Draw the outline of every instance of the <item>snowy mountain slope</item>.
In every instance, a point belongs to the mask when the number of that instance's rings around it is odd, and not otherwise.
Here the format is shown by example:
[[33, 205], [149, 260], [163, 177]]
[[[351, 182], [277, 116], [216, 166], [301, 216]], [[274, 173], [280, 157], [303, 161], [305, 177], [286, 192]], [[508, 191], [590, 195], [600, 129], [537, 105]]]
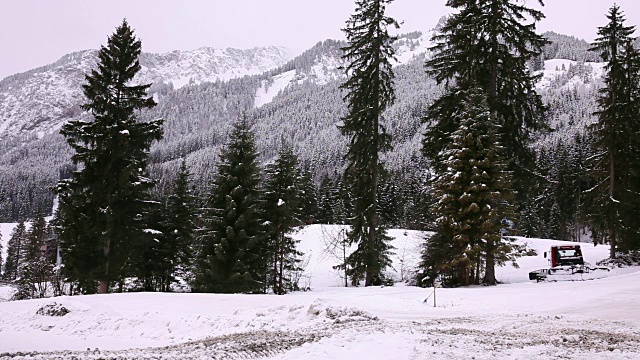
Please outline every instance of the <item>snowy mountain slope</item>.
[[[10, 76], [0, 81], [0, 138], [27, 134], [32, 131], [40, 137], [59, 128], [68, 119], [79, 116], [82, 112], [79, 106], [84, 100], [81, 86], [84, 82], [84, 75], [93, 68], [97, 60], [97, 50], [87, 50], [66, 55], [52, 64], [23, 73]], [[190, 83], [198, 83], [210, 81], [225, 81], [242, 76], [260, 74], [282, 65], [289, 59], [287, 51], [280, 47], [263, 47], [246, 50], [230, 49], [216, 49], [205, 47], [189, 51], [174, 51], [163, 54], [143, 53], [140, 58], [142, 68], [135, 81], [141, 83], [153, 83], [152, 92], [166, 92]]]
[[[244, 113], [252, 122], [263, 161], [269, 161], [276, 153], [284, 138], [290, 141], [303, 162], [309, 165], [316, 179], [340, 169], [347, 142], [336, 126], [346, 111], [342, 92], [338, 86], [344, 77], [341, 49], [346, 43], [328, 39], [288, 61], [266, 72], [219, 82], [199, 82], [198, 78], [213, 79], [214, 73], [201, 66], [202, 61], [188, 59], [205, 59], [211, 56], [233, 58], [232, 54], [223, 55], [223, 51], [200, 49], [183, 56], [175, 52], [162, 55], [145, 54], [144, 60], [152, 64], [142, 72], [146, 80], [176, 81], [172, 86], [164, 82], [156, 82], [152, 89], [160, 103], [157, 107], [140, 115], [143, 120], [159, 118], [165, 119], [163, 139], [151, 148], [151, 174], [160, 180], [158, 191], [168, 189], [179, 164], [178, 158], [185, 156], [194, 174], [194, 184], [199, 191], [206, 191], [220, 146], [225, 142], [232, 121]], [[81, 70], [90, 64], [89, 54], [81, 52], [67, 56], [57, 64], [3, 80], [0, 84], [0, 94], [22, 94], [35, 87], [48, 88], [47, 97], [41, 98], [42, 91], [33, 91], [33, 100], [25, 95], [24, 104], [16, 99], [0, 103], [0, 120], [3, 113], [15, 112], [16, 116], [30, 121], [0, 121], [6, 129], [4, 141], [0, 141], [0, 193], [7, 193], [9, 198], [0, 198], [0, 221], [15, 221], [18, 215], [50, 210], [53, 197], [49, 189], [58, 179], [61, 173], [68, 173], [70, 152], [63, 139], [54, 132], [65, 120], [82, 112], [71, 99], [80, 96]], [[421, 120], [427, 108], [442, 89], [425, 73], [424, 61], [432, 32], [400, 35], [396, 44], [398, 60], [396, 71], [396, 102], [384, 115], [384, 125], [393, 137], [394, 150], [384, 156], [391, 171], [414, 169], [421, 160], [420, 150], [422, 134], [427, 127]], [[551, 44], [544, 52], [550, 56], [564, 54], [572, 59], [547, 59], [539, 91], [549, 108], [548, 119], [554, 131], [539, 138], [536, 146], [542, 147], [572, 138], [593, 121], [596, 91], [600, 84], [598, 64], [578, 61], [591, 58], [582, 42], [555, 34], [563, 42]], [[47, 82], [52, 71], [69, 73], [50, 77], [63, 85], [52, 85]], [[193, 77], [193, 85], [179, 87]], [[219, 72], [230, 73], [220, 65]], [[255, 55], [256, 60], [267, 56]], [[30, 84], [23, 88], [17, 85]]]
[[140, 82], [149, 83], [163, 82], [167, 83], [171, 82], [174, 88], [179, 88], [191, 82], [195, 83], [219, 81], [227, 81], [234, 78], [238, 78], [248, 75], [258, 75], [279, 66], [289, 60], [286, 48], [270, 46], [272, 47], [258, 47], [247, 50], [242, 50], [230, 48], [224, 49], [217, 49], [205, 47], [189, 51], [174, 51], [164, 54], [157, 54], [145, 53], [141, 55], [140, 62], [143, 67], [138, 76]]
[[[637, 268], [603, 279], [580, 282], [549, 283], [517, 282], [490, 287], [437, 289], [437, 306], [433, 308], [432, 297], [424, 303], [433, 290], [397, 285], [392, 287], [342, 288], [340, 278], [331, 272], [336, 260], [325, 244], [342, 233], [343, 226], [312, 225], [297, 233], [294, 237], [301, 241], [299, 247], [312, 257], [307, 267], [313, 291], [295, 293], [284, 296], [264, 295], [176, 294], [140, 293], [82, 296], [0, 303], [0, 352], [70, 350], [81, 351], [43, 354], [43, 358], [148, 357], [162, 355], [166, 358], [250, 358], [261, 357], [279, 359], [351, 359], [358, 358], [381, 359], [471, 358], [482, 359], [509, 358], [555, 359], [559, 357], [628, 359], [638, 357], [640, 316], [637, 303], [640, 299], [640, 273]], [[423, 234], [411, 231], [390, 230], [396, 252], [393, 265], [397, 276], [402, 253], [406, 263], [414, 266]], [[39, 307], [55, 302], [70, 310], [69, 314], [56, 318], [35, 314]], [[588, 261], [595, 262], [606, 248], [584, 244], [583, 249]], [[559, 241], [521, 238], [533, 248], [542, 250]], [[527, 260], [531, 266], [543, 266], [547, 263], [539, 250], [538, 255]], [[525, 265], [513, 272], [527, 274]]]
[[[301, 84], [308, 82], [322, 86], [334, 81], [344, 80], [344, 69], [340, 69], [346, 65], [342, 57], [341, 49], [347, 43], [331, 40], [327, 40], [318, 44], [278, 70], [271, 72], [271, 76], [268, 80], [264, 80], [262, 86], [256, 94], [256, 107], [259, 107], [273, 100], [275, 96], [291, 84]], [[405, 34], [400, 34], [394, 45], [396, 52], [396, 60], [392, 62], [394, 66], [403, 65], [415, 60], [422, 61], [432, 43], [430, 40], [433, 35], [433, 31], [427, 32], [416, 32]]]
[[405, 64], [428, 53], [428, 49], [433, 45], [431, 39], [435, 33], [434, 31], [428, 31], [424, 32], [416, 32], [400, 35], [395, 43], [396, 55], [396, 60], [395, 65]]
[[542, 91], [552, 89], [561, 91], [577, 87], [583, 85], [588, 87], [599, 86], [598, 82], [604, 75], [604, 68], [605, 64], [600, 62], [580, 62], [564, 59], [553, 59], [544, 61], [544, 70], [539, 72], [543, 75], [537, 84], [537, 90]]
[[296, 74], [296, 70], [291, 70], [284, 73], [277, 75], [272, 78], [271, 85], [268, 80], [263, 80], [259, 89], [257, 90], [255, 98], [255, 106], [258, 107], [271, 102], [276, 95], [277, 95], [289, 85], [294, 79]]

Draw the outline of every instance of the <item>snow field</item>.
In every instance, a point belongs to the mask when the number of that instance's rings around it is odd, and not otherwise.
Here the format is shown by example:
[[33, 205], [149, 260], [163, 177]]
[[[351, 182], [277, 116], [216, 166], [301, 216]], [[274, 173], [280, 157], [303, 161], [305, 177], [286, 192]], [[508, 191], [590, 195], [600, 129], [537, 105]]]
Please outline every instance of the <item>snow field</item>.
[[[44, 358], [215, 358], [224, 359], [247, 358], [302, 359], [448, 359], [471, 358], [555, 359], [559, 357], [582, 359], [640, 359], [640, 273], [636, 268], [615, 269], [611, 277], [583, 282], [537, 283], [528, 281], [528, 272], [548, 265], [542, 253], [558, 240], [518, 239], [537, 251], [537, 255], [519, 259], [520, 268], [505, 267], [496, 269], [499, 279], [507, 284], [491, 287], [473, 287], [436, 290], [437, 307], [433, 307], [432, 299], [423, 303], [433, 290], [400, 285], [390, 287], [342, 288], [343, 280], [338, 271], [331, 268], [340, 261], [326, 244], [345, 235], [343, 226], [311, 225], [295, 234], [308, 261], [306, 276], [312, 291], [281, 295], [252, 295], [133, 293], [67, 297], [0, 303], [0, 359], [4, 352], [35, 351], [39, 353], [23, 355]], [[391, 230], [395, 252], [391, 274], [398, 279], [419, 260], [419, 247], [425, 235], [416, 231]], [[608, 247], [581, 244], [586, 261], [593, 263], [608, 256]], [[71, 311], [63, 317], [49, 317], [35, 314], [40, 307], [55, 302]], [[3, 237], [9, 226], [2, 226]]]
[[[571, 66], [575, 66], [578, 62], [564, 59], [552, 59], [544, 61], [544, 70], [541, 71], [542, 77], [535, 86], [540, 90], [549, 88], [553, 80], [554, 80], [568, 71]], [[605, 63], [597, 62], [585, 62], [584, 65], [592, 67], [592, 71], [589, 77], [593, 80], [604, 76], [604, 69]], [[564, 85], [562, 87], [566, 89], [574, 87], [578, 85], [584, 84], [585, 81], [576, 76]]]
[[266, 81], [263, 81], [262, 85], [259, 89], [258, 87], [255, 98], [255, 107], [259, 107], [263, 105], [271, 102], [275, 96], [287, 87], [294, 79], [296, 74], [296, 70], [292, 70], [278, 75], [273, 78], [273, 84], [267, 85]]

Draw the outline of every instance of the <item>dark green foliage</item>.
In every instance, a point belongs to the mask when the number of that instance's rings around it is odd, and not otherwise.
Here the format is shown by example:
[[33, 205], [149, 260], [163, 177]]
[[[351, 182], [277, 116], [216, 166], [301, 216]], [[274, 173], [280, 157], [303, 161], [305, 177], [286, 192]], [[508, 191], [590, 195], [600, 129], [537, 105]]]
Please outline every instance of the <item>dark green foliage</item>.
[[136, 266], [141, 289], [148, 291], [155, 291], [168, 292], [172, 290], [171, 285], [182, 279], [189, 283], [193, 282], [195, 247], [195, 227], [196, 213], [195, 199], [189, 184], [190, 173], [187, 167], [185, 159], [182, 160], [172, 191], [163, 204], [157, 204], [147, 217], [149, 238], [140, 248], [139, 262]]
[[12, 231], [7, 246], [7, 257], [4, 266], [3, 279], [7, 281], [12, 281], [19, 277], [20, 271], [24, 263], [27, 251], [27, 234], [26, 227], [24, 222], [20, 222]]
[[381, 224], [383, 224], [387, 227], [398, 227], [400, 222], [399, 217], [401, 213], [401, 197], [400, 190], [398, 186], [398, 178], [392, 178], [388, 175], [381, 177], [378, 186], [378, 199], [377, 206]]
[[435, 201], [429, 173], [424, 170], [408, 174], [401, 186], [402, 193], [401, 202], [404, 206], [400, 216], [401, 222], [400, 228], [420, 230], [433, 230], [435, 227], [436, 214], [432, 211]]
[[301, 192], [301, 212], [302, 210], [301, 219], [305, 224], [311, 224], [315, 222], [318, 217], [319, 208], [318, 201], [319, 203], [318, 196], [311, 172], [308, 168], [303, 168], [300, 173], [299, 185]]
[[[360, 280], [365, 279], [365, 286], [378, 285], [388, 285], [387, 279], [383, 272], [391, 263], [390, 254], [394, 248], [388, 242], [393, 239], [386, 235], [386, 228], [379, 224], [375, 233], [376, 237], [372, 239], [368, 236], [365, 245], [359, 245], [356, 250], [347, 257], [346, 262], [347, 269], [346, 273], [351, 280], [352, 286], [357, 286]], [[344, 263], [334, 267], [335, 269], [344, 269]]]
[[[171, 284], [166, 282], [165, 270], [167, 266], [167, 262], [173, 255], [167, 253], [168, 247], [163, 240], [166, 233], [164, 226], [165, 216], [162, 204], [158, 201], [148, 201], [149, 207], [144, 217], [145, 229], [146, 236], [140, 239], [135, 245], [132, 250], [131, 255], [132, 262], [128, 265], [137, 278], [137, 284], [133, 287], [137, 290], [150, 291], [167, 291]], [[122, 282], [118, 285], [124, 285]]]
[[22, 299], [43, 298], [51, 295], [53, 288], [53, 282], [55, 258], [57, 250], [56, 245], [52, 240], [51, 228], [40, 214], [33, 222], [26, 236], [26, 250], [25, 257], [19, 271], [19, 278], [17, 281], [18, 289], [13, 299]]
[[264, 214], [266, 233], [268, 237], [269, 271], [269, 284], [275, 294], [281, 295], [293, 290], [298, 290], [298, 285], [292, 277], [294, 273], [301, 271], [300, 265], [302, 253], [296, 250], [296, 241], [290, 235], [296, 228], [304, 223], [304, 207], [305, 195], [302, 185], [301, 171], [298, 166], [298, 159], [291, 148], [285, 147], [280, 151], [277, 159], [266, 168], [266, 179], [264, 187]]
[[[500, 229], [506, 227], [503, 220], [513, 220], [513, 194], [510, 188], [526, 189], [530, 187], [534, 156], [529, 146], [531, 141], [530, 131], [546, 128], [543, 120], [544, 108], [541, 98], [535, 91], [536, 78], [527, 67], [539, 60], [540, 52], [547, 41], [535, 32], [535, 23], [544, 17], [542, 12], [526, 7], [523, 0], [491, 0], [479, 2], [474, 0], [448, 0], [447, 5], [457, 11], [447, 19], [433, 40], [436, 44], [430, 49], [436, 53], [426, 64], [428, 73], [444, 86], [446, 92], [430, 106], [423, 121], [430, 125], [423, 138], [423, 155], [430, 160], [437, 176], [435, 189], [438, 203], [434, 210], [438, 217], [435, 226], [437, 234], [427, 241], [422, 267], [427, 284], [440, 274], [449, 285], [479, 283], [484, 268], [483, 284], [496, 284], [495, 267], [509, 259], [511, 248], [500, 236]], [[521, 206], [526, 209], [529, 199], [521, 190]], [[508, 165], [514, 176], [507, 172]], [[481, 183], [487, 188], [478, 188]]]
[[176, 274], [186, 280], [190, 280], [193, 272], [193, 261], [195, 246], [195, 220], [196, 216], [195, 199], [189, 181], [191, 175], [186, 163], [186, 159], [183, 159], [175, 184], [172, 194], [169, 197], [166, 205], [164, 227], [164, 237], [163, 248], [165, 253], [163, 275], [164, 276], [165, 292], [169, 289], [166, 287], [171, 283], [176, 281]]
[[354, 201], [354, 215], [351, 221], [352, 226], [348, 235], [351, 242], [358, 244], [358, 249], [347, 259], [353, 271], [352, 277], [356, 282], [361, 278], [365, 278], [365, 287], [381, 282], [383, 269], [390, 263], [389, 254], [390, 249], [385, 232], [378, 219], [377, 208], [379, 175], [382, 168], [379, 158], [379, 152], [391, 149], [391, 137], [381, 125], [382, 113], [396, 100], [392, 86], [394, 75], [391, 63], [395, 52], [391, 44], [395, 39], [388, 34], [388, 26], [399, 27], [395, 20], [385, 15], [386, 7], [392, 0], [356, 0], [356, 13], [351, 16], [344, 31], [349, 45], [343, 49], [344, 53], [343, 58], [348, 64], [346, 68], [348, 79], [342, 86], [347, 92], [344, 99], [348, 104], [348, 113], [343, 119], [343, 124], [340, 128], [342, 134], [349, 137], [349, 149], [346, 156], [348, 163], [345, 172], [345, 179]]
[[578, 241], [585, 239], [586, 230], [583, 216], [586, 211], [584, 191], [594, 185], [588, 174], [587, 159], [593, 155], [590, 144], [592, 140], [587, 136], [578, 133], [576, 136], [553, 143], [539, 150], [537, 158], [537, 175], [531, 182], [527, 195], [533, 200], [527, 202], [527, 206], [521, 209], [518, 229], [525, 236]]
[[[522, 174], [523, 168], [531, 168], [534, 156], [528, 147], [530, 140], [530, 131], [544, 128], [543, 116], [544, 108], [540, 96], [536, 94], [534, 86], [536, 77], [529, 72], [527, 63], [538, 56], [546, 41], [543, 37], [535, 33], [535, 22], [544, 17], [540, 11], [525, 7], [523, 0], [491, 0], [478, 2], [474, 0], [448, 0], [447, 5], [457, 12], [448, 18], [439, 33], [432, 39], [436, 44], [430, 49], [436, 53], [427, 63], [428, 72], [440, 83], [444, 83], [448, 91], [431, 105], [423, 121], [432, 125], [425, 134], [423, 152], [427, 158], [434, 159], [451, 140], [451, 135], [459, 126], [455, 121], [455, 114], [461, 101], [460, 91], [474, 87], [482, 88], [486, 96], [489, 109], [500, 126], [498, 136], [505, 149], [507, 160], [515, 160], [518, 182], [529, 175]], [[436, 170], [441, 171], [441, 164], [435, 163]], [[534, 21], [529, 24], [523, 24], [529, 19]]]
[[200, 253], [195, 287], [197, 291], [229, 293], [248, 293], [264, 291], [267, 266], [266, 244], [262, 219], [260, 219], [261, 193], [259, 189], [261, 178], [254, 137], [245, 119], [236, 123], [230, 138], [230, 142], [222, 151], [217, 173], [214, 180], [204, 217], [205, 225], [201, 235], [202, 248]]
[[318, 192], [318, 211], [319, 217], [318, 222], [326, 224], [347, 224], [349, 219], [353, 216], [353, 206], [352, 197], [347, 188], [342, 176], [334, 172], [331, 176], [327, 175], [323, 176], [321, 180]]
[[638, 116], [640, 112], [640, 55], [633, 45], [635, 39], [631, 36], [636, 28], [632, 26], [625, 26], [625, 18], [619, 7], [614, 4], [607, 16], [609, 21], [607, 25], [598, 29], [598, 37], [592, 45], [592, 50], [597, 51], [606, 63], [605, 87], [601, 89], [598, 101], [598, 121], [589, 127], [595, 138], [594, 145], [595, 153], [591, 160], [591, 175], [596, 184], [586, 192], [590, 210], [586, 218], [593, 231], [595, 241], [607, 242], [611, 245], [610, 257], [615, 258], [616, 250], [627, 251], [638, 248], [640, 232], [637, 216], [640, 205], [639, 185], [640, 181], [640, 147], [639, 143], [640, 123]]
[[324, 224], [335, 224], [334, 201], [333, 194], [331, 190], [332, 186], [330, 176], [324, 175], [321, 179], [318, 190], [318, 196], [317, 200], [318, 204], [318, 217], [317, 222]]
[[[437, 160], [442, 163], [445, 170], [435, 179], [435, 196], [439, 201], [434, 209], [439, 217], [436, 223], [436, 235], [429, 238], [423, 256], [423, 278], [420, 282], [430, 284], [437, 275], [442, 276], [447, 285], [467, 285], [481, 282], [491, 285], [496, 284], [495, 273], [495, 265], [502, 264], [511, 258], [511, 243], [500, 235], [503, 228], [508, 228], [508, 222], [515, 220], [512, 203], [514, 194], [511, 189], [511, 175], [507, 170], [507, 166], [503, 156], [503, 147], [499, 144], [497, 131], [498, 127], [491, 116], [485, 97], [480, 89], [459, 94], [459, 98], [464, 99], [454, 120], [461, 126], [451, 136], [451, 143], [447, 145]], [[484, 279], [479, 273], [484, 267]]]
[[110, 284], [122, 280], [128, 273], [129, 261], [132, 251], [149, 236], [144, 232], [145, 214], [149, 207], [146, 193], [154, 184], [145, 174], [149, 149], [153, 141], [161, 139], [162, 133], [162, 120], [147, 122], [136, 122], [136, 115], [139, 110], [155, 106], [154, 100], [145, 94], [150, 85], [128, 85], [141, 68], [138, 60], [141, 50], [141, 42], [136, 38], [127, 22], [123, 21], [99, 52], [99, 62], [96, 69], [86, 76], [86, 84], [82, 87], [88, 102], [82, 106], [94, 116], [92, 120], [73, 120], [63, 126], [61, 133], [74, 151], [72, 159], [79, 169], [73, 173], [73, 178], [59, 182], [57, 189], [60, 199], [58, 233], [64, 252], [65, 270], [70, 279], [78, 283], [84, 293], [96, 292], [96, 282], [100, 282], [99, 293], [107, 292]]

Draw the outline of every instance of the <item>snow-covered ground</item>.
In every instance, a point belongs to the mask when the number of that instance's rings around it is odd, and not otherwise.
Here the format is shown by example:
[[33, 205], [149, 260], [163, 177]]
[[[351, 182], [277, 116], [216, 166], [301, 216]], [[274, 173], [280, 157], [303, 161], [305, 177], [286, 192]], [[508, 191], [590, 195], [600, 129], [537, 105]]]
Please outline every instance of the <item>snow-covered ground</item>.
[[[538, 283], [528, 281], [527, 272], [547, 265], [542, 253], [551, 245], [560, 243], [552, 240], [518, 239], [538, 251], [538, 255], [519, 259], [520, 269], [508, 267], [498, 269], [498, 276], [505, 284], [493, 287], [474, 287], [436, 290], [436, 308], [431, 299], [423, 303], [433, 290], [400, 285], [391, 287], [343, 288], [340, 273], [332, 268], [338, 261], [341, 249], [328, 250], [329, 239], [340, 240], [343, 227], [312, 225], [295, 235], [308, 259], [306, 280], [313, 291], [295, 293], [283, 296], [267, 295], [175, 294], [135, 293], [71, 297], [0, 303], [0, 357], [20, 355], [44, 358], [188, 358], [241, 359], [258, 358], [289, 359], [503, 359], [550, 359], [565, 358], [588, 359], [640, 359], [640, 273], [637, 269], [616, 270], [607, 278], [582, 282]], [[418, 260], [418, 250], [423, 234], [413, 231], [391, 230], [396, 253], [394, 257], [395, 278], [403, 277]], [[586, 260], [592, 263], [607, 256], [607, 247], [581, 244]], [[63, 317], [52, 317], [35, 314], [40, 307], [55, 302], [71, 311]]]
[[[561, 76], [566, 75], [571, 67], [578, 65], [578, 62], [564, 59], [551, 59], [544, 61], [544, 70], [540, 71], [542, 76], [536, 85], [538, 90], [548, 89], [554, 81]], [[597, 62], [585, 62], [583, 65], [591, 71], [580, 75], [576, 74], [571, 78], [567, 80], [562, 86], [562, 88], [567, 89], [574, 87], [578, 85], [585, 84], [585, 76], [592, 82], [604, 76], [604, 69], [605, 63]]]
[[264, 80], [261, 87], [257, 89], [255, 100], [255, 107], [259, 107], [263, 105], [272, 101], [274, 97], [288, 86], [291, 81], [295, 78], [296, 72], [295, 70], [292, 70], [278, 75], [273, 78], [273, 83], [269, 85]]

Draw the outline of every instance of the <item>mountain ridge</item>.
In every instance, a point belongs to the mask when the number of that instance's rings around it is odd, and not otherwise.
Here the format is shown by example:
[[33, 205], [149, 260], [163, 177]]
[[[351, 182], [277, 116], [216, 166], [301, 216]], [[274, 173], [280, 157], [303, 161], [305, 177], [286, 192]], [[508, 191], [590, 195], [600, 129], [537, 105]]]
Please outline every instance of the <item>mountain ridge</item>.
[[[12, 75], [0, 80], [0, 137], [24, 135], [25, 132], [34, 131], [41, 137], [56, 130], [67, 120], [81, 115], [82, 111], [79, 106], [83, 101], [82, 86], [85, 76], [97, 62], [97, 50], [83, 50], [64, 55], [53, 63], [21, 73]], [[269, 46], [242, 50], [230, 48], [220, 49], [205, 47], [187, 51], [173, 51], [161, 54], [143, 53], [140, 57], [141, 70], [134, 81], [140, 83], [153, 83], [149, 93], [166, 92], [186, 85], [190, 82], [225, 81], [241, 76], [260, 74], [277, 67], [288, 61], [288, 50], [282, 47]]]
[[[346, 110], [339, 84], [344, 77], [340, 50], [346, 43], [330, 39], [319, 42], [308, 50], [261, 73], [232, 78], [225, 81], [195, 81], [177, 86], [170, 79], [177, 71], [146, 75], [163, 79], [153, 84], [150, 90], [158, 100], [158, 106], [139, 115], [142, 121], [158, 118], [165, 118], [165, 137], [152, 146], [149, 172], [158, 181], [157, 192], [164, 193], [171, 185], [181, 158], [186, 158], [193, 174], [194, 185], [200, 194], [205, 194], [214, 171], [220, 147], [226, 142], [231, 122], [242, 114], [251, 122], [263, 163], [273, 158], [284, 141], [288, 141], [317, 180], [341, 170], [346, 141], [336, 126]], [[76, 71], [76, 103], [66, 103], [68, 113], [64, 116], [23, 125], [28, 130], [0, 138], [0, 219], [14, 219], [29, 216], [37, 211], [49, 213], [53, 196], [50, 189], [60, 177], [68, 176], [72, 168], [69, 160], [71, 153], [63, 138], [54, 130], [69, 118], [86, 115], [77, 107], [81, 102], [80, 85], [84, 77]], [[397, 101], [385, 114], [384, 124], [393, 136], [394, 151], [383, 155], [390, 171], [411, 174], [425, 167], [420, 154], [421, 136], [428, 125], [422, 123], [421, 119], [428, 106], [442, 89], [423, 70], [432, 31], [403, 34], [396, 43], [398, 61], [395, 67]], [[549, 121], [556, 131], [538, 136], [538, 144], [551, 144], [580, 132], [593, 120], [594, 101], [600, 81], [595, 68], [580, 61], [589, 57], [581, 40], [564, 36], [554, 36], [554, 48], [545, 48], [544, 54], [565, 54], [573, 60], [559, 62], [557, 71], [553, 61], [542, 57], [531, 66], [534, 70], [543, 72], [546, 85], [539, 90], [546, 104], [550, 105]], [[64, 55], [76, 60], [86, 56], [82, 51]], [[40, 109], [55, 106], [46, 102]], [[154, 57], [145, 53], [146, 59], [156, 61]], [[53, 85], [50, 93], [57, 94]], [[207, 75], [204, 69], [199, 75]]]

